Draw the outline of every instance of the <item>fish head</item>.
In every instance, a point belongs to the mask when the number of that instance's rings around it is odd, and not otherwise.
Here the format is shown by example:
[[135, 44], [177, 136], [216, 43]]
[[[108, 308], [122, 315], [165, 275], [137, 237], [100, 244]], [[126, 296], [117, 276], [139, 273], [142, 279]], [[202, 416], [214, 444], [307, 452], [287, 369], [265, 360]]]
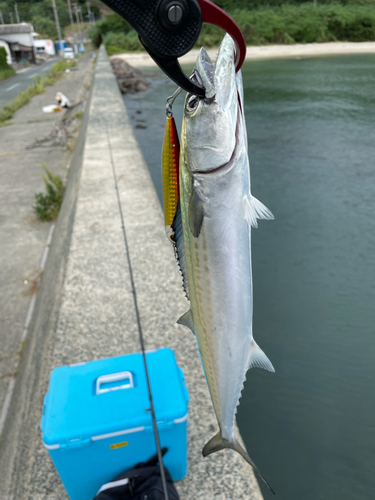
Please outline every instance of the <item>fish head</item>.
[[240, 97], [242, 90], [240, 77], [236, 77], [235, 62], [235, 46], [231, 37], [227, 34], [221, 43], [216, 62], [212, 61], [203, 46], [198, 56], [192, 79], [205, 88], [205, 98], [200, 98], [192, 94], [188, 94], [185, 101], [183, 130], [182, 139], [185, 143], [185, 148], [190, 172], [210, 172], [228, 163], [234, 151], [236, 144], [236, 133], [238, 117], [240, 110]]

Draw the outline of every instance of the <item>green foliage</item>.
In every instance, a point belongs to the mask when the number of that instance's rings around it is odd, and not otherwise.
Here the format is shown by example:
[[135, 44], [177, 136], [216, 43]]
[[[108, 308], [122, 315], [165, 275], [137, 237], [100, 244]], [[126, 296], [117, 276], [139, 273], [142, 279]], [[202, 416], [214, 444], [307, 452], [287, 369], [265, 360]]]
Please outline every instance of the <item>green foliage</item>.
[[10, 67], [9, 69], [4, 70], [0, 70], [0, 81], [4, 80], [15, 75], [16, 73], [16, 71], [14, 69]]
[[42, 166], [47, 174], [42, 176], [45, 183], [46, 190], [46, 194], [40, 193], [35, 194], [36, 203], [33, 208], [35, 213], [39, 220], [46, 221], [56, 220], [62, 203], [65, 189], [64, 184], [60, 176], [52, 174], [46, 167], [42, 162]]
[[[249, 11], [249, 6], [265, 4], [263, 0], [219, 0], [216, 2], [228, 10], [245, 6], [245, 10], [232, 10], [231, 14], [243, 32], [248, 45], [306, 43], [336, 41], [350, 41], [354, 42], [375, 40], [375, 0], [342, 0], [346, 5], [331, 3], [327, 0], [319, 0], [316, 6], [311, 2], [303, 2], [296, 0], [294, 4], [285, 2], [281, 0], [269, 0], [267, 6], [260, 7]], [[98, 47], [102, 41], [105, 45], [108, 55], [124, 52], [139, 51], [144, 50], [135, 31], [115, 13], [105, 17], [92, 28], [89, 33], [94, 45]], [[219, 45], [224, 35], [224, 31], [213, 25], [204, 24], [196, 46], [214, 47]]]
[[43, 37], [53, 39], [57, 39], [57, 31], [55, 21], [48, 18], [38, 15], [36, 15], [31, 18], [31, 23], [33, 26], [35, 31]]
[[[298, 5], [312, 3], [314, 0], [242, 0], [215, 0], [215, 3], [228, 12], [233, 12], [236, 10], [247, 10], [247, 11], [261, 8], [278, 7], [289, 5]], [[317, 0], [318, 5], [327, 4], [354, 5], [371, 5], [375, 7], [375, 0]]]
[[55, 84], [57, 80], [61, 78], [66, 68], [70, 68], [76, 65], [75, 61], [62, 60], [51, 68], [50, 72], [48, 73], [46, 77], [36, 77], [34, 80], [34, 84], [30, 86], [24, 91], [18, 94], [17, 97], [5, 105], [0, 112], [0, 124], [11, 118], [17, 110], [29, 102], [33, 96], [43, 93], [46, 86], [49, 85], [51, 86]]
[[8, 65], [7, 60], [7, 53], [4, 47], [0, 47], [0, 81], [10, 77], [14, 75], [16, 73], [14, 69], [12, 67]]
[[89, 36], [91, 39], [93, 44], [97, 49], [103, 41], [104, 36], [110, 33], [126, 34], [133, 30], [129, 24], [122, 18], [117, 14], [113, 13], [106, 16], [96, 23], [89, 31]]
[[[279, 7], [258, 9], [253, 11], [235, 11], [232, 15], [243, 32], [248, 45], [303, 43], [337, 41], [350, 41], [354, 42], [375, 40], [375, 9], [370, 6], [344, 6], [336, 4], [328, 5], [315, 5], [306, 3], [301, 5], [286, 5]], [[197, 46], [204, 45], [208, 47], [217, 46], [222, 38], [222, 30], [210, 25], [204, 25], [200, 36], [197, 42]]]
[[6, 51], [4, 47], [0, 47], [0, 70], [4, 70], [9, 69], [9, 66], [7, 62], [7, 55]]
[[115, 53], [128, 52], [137, 51], [141, 51], [145, 49], [143, 47], [139, 39], [137, 34], [133, 29], [126, 34], [124, 33], [118, 33], [110, 32], [105, 35], [103, 39], [103, 42], [107, 50], [108, 55], [112, 55]]

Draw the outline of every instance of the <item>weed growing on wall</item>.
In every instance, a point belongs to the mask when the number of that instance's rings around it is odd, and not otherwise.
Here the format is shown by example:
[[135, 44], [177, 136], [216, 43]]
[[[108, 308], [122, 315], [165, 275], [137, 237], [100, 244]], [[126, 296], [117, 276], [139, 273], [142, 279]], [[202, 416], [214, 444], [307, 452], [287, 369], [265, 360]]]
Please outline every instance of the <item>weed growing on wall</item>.
[[49, 221], [56, 220], [62, 203], [65, 189], [65, 187], [61, 177], [50, 172], [42, 162], [42, 165], [47, 175], [42, 175], [46, 189], [46, 193], [39, 193], [35, 194], [36, 203], [33, 208], [38, 219], [42, 221]]

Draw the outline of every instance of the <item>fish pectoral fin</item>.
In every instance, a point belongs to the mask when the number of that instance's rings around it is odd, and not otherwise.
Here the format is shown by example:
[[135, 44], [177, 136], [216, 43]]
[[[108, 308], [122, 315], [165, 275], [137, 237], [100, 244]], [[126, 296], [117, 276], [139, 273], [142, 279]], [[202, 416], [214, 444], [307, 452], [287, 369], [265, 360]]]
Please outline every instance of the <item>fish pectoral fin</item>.
[[251, 227], [257, 228], [258, 226], [257, 219], [262, 219], [273, 220], [274, 217], [271, 211], [256, 198], [250, 194], [244, 198], [244, 203], [245, 219]]
[[190, 329], [193, 333], [194, 335], [196, 334], [194, 321], [193, 318], [192, 313], [190, 308], [186, 313], [181, 316], [177, 321], [178, 324], [185, 326]]
[[258, 368], [262, 368], [266, 370], [272, 372], [276, 372], [271, 362], [266, 355], [253, 339], [251, 343], [248, 369], [256, 367]]
[[198, 238], [201, 231], [202, 223], [203, 225], [203, 220], [205, 215], [204, 202], [193, 182], [191, 199], [189, 205], [189, 225], [192, 235], [196, 238]]
[[237, 452], [244, 458], [247, 463], [249, 463], [259, 477], [268, 487], [273, 494], [275, 493], [269, 484], [262, 475], [255, 464], [249, 456], [248, 454], [238, 442], [235, 437], [233, 442], [227, 440], [223, 438], [220, 431], [208, 442], [207, 442], [202, 451], [203, 456], [205, 457], [211, 454], [226, 448], [231, 449]]

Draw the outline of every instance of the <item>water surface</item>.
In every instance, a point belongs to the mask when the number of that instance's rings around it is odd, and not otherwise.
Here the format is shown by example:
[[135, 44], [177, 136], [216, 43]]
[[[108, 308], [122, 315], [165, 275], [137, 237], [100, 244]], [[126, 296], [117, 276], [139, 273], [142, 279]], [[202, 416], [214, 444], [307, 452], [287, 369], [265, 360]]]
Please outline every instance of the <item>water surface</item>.
[[[285, 500], [368, 500], [375, 498], [375, 135], [375, 55], [357, 55], [302, 59], [291, 59], [247, 62], [243, 67], [245, 103], [253, 193], [274, 212], [275, 221], [260, 221], [259, 228], [253, 231], [254, 337], [276, 367], [276, 373], [272, 374], [255, 369], [249, 372], [238, 413], [238, 422], [250, 455], [277, 492], [277, 498]], [[125, 101], [135, 127], [135, 131], [161, 201], [160, 153], [165, 123], [165, 99], [176, 87], [159, 74], [151, 71], [153, 88], [144, 94], [126, 97]], [[181, 122], [183, 101], [181, 96], [173, 108], [177, 122]], [[262, 487], [266, 500], [274, 497]]]

